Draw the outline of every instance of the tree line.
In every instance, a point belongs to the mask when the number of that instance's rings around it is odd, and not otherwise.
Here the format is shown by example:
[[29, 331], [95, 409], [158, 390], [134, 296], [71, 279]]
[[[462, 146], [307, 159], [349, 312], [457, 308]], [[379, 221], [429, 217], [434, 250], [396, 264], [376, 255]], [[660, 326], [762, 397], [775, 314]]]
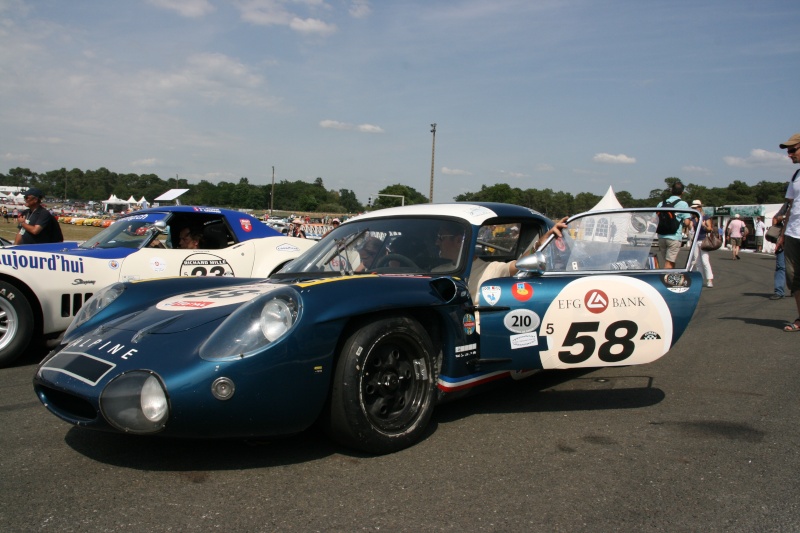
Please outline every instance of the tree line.
[[[238, 208], [267, 211], [272, 207], [277, 211], [298, 212], [357, 213], [369, 209], [427, 203], [428, 198], [411, 187], [399, 183], [386, 187], [362, 204], [350, 189], [326, 190], [322, 177], [318, 177], [312, 182], [282, 180], [274, 184], [274, 199], [272, 185], [254, 185], [244, 176], [236, 183], [222, 181], [215, 184], [205, 180], [193, 185], [185, 179], [175, 178], [163, 179], [154, 174], [119, 174], [102, 167], [96, 170], [62, 169], [39, 173], [18, 167], [5, 174], [0, 173], [0, 185], [41, 188], [51, 203], [66, 199], [79, 202], [106, 200], [112, 193], [121, 199], [145, 197], [149, 202], [170, 189], [179, 188], [190, 189], [181, 198], [182, 204]], [[553, 219], [591, 209], [603, 197], [592, 193], [573, 194], [549, 189], [523, 189], [502, 183], [483, 185], [479, 191], [460, 194], [454, 200], [510, 203], [535, 209]], [[709, 187], [686, 182], [684, 198], [688, 203], [699, 198], [706, 207], [728, 205], [782, 203], [788, 183], [761, 181], [752, 186], [738, 180], [725, 187]], [[618, 201], [625, 207], [643, 207], [654, 206], [669, 196], [671, 187], [678, 177], [664, 178], [665, 187], [652, 189], [647, 198], [636, 199], [627, 191], [615, 191]]]

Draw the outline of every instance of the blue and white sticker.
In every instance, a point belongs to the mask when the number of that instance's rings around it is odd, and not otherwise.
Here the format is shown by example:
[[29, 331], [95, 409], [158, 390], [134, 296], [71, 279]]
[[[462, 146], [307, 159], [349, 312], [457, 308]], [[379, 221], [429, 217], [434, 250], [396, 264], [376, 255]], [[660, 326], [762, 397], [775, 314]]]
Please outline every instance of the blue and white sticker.
[[499, 300], [501, 296], [501, 288], [498, 286], [485, 286], [481, 288], [481, 293], [484, 299], [489, 305], [494, 306]]

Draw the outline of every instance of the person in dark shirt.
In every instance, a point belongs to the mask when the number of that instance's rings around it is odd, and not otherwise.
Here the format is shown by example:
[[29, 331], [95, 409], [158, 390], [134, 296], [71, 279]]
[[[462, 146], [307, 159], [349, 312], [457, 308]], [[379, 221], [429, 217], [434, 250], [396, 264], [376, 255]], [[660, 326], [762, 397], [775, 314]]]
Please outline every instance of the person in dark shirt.
[[23, 195], [27, 209], [17, 217], [19, 232], [15, 237], [14, 244], [37, 244], [63, 242], [63, 236], [57, 220], [42, 204], [44, 194], [39, 188], [30, 188]]

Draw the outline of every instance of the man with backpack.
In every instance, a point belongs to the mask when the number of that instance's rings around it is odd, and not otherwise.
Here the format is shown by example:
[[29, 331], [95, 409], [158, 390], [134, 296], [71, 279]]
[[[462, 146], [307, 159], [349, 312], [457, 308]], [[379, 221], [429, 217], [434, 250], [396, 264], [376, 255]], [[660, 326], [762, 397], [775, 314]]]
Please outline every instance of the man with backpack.
[[[659, 268], [673, 269], [682, 243], [682, 229], [683, 221], [690, 215], [683, 213], [667, 212], [658, 212], [658, 224], [656, 232], [658, 236], [658, 252], [657, 257]], [[680, 199], [684, 192], [684, 185], [678, 181], [673, 184], [670, 197], [660, 203], [658, 207], [666, 207], [689, 208], [688, 203]]]

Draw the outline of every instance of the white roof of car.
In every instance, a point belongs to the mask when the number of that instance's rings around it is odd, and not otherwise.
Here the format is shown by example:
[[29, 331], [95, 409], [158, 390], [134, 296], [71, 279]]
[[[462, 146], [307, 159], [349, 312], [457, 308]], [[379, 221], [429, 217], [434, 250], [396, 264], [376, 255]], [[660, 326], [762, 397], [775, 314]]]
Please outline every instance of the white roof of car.
[[398, 207], [381, 209], [360, 215], [348, 221], [397, 216], [447, 216], [464, 219], [473, 225], [480, 225], [486, 220], [498, 216], [494, 211], [483, 206], [465, 203], [455, 203], [451, 204], [420, 204]]

